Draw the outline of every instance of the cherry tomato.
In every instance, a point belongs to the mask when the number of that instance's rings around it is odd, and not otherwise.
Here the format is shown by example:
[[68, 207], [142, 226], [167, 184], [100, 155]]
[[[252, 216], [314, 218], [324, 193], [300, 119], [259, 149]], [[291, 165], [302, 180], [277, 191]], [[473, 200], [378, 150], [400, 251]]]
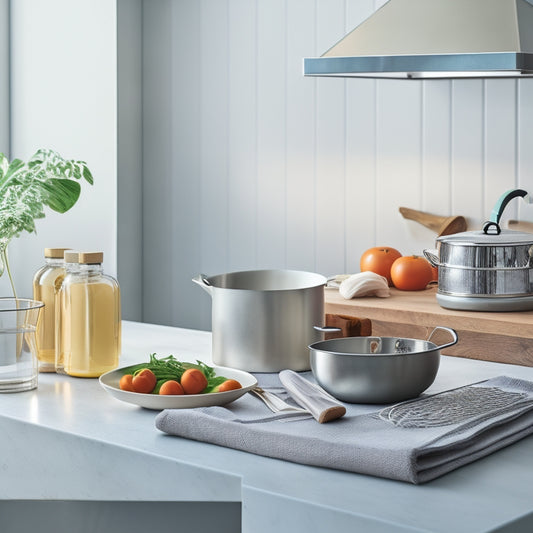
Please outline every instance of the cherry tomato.
[[217, 389], [218, 392], [223, 392], [233, 390], [241, 389], [242, 385], [237, 380], [231, 379], [227, 379], [227, 380], [218, 386]]
[[126, 374], [121, 377], [119, 384], [120, 389], [125, 391], [134, 392], [133, 386], [132, 383], [133, 375], [131, 374]]
[[150, 369], [144, 368], [139, 372], [134, 374], [132, 381], [133, 391], [140, 393], [151, 393], [154, 389], [157, 383], [157, 379], [154, 373]]
[[159, 390], [159, 395], [181, 395], [185, 394], [183, 389], [180, 383], [174, 380], [168, 380], [162, 384]]
[[393, 284], [391, 276], [391, 267], [395, 260], [403, 256], [398, 250], [393, 248], [384, 246], [385, 247], [376, 247], [366, 250], [361, 257], [360, 262], [360, 268], [361, 272], [370, 271], [380, 275], [387, 279], [389, 286]]
[[190, 368], [185, 371], [181, 377], [181, 385], [186, 394], [198, 394], [202, 392], [206, 387], [208, 383], [207, 379], [203, 373], [198, 369], [194, 368]]
[[434, 276], [433, 270], [430, 263], [423, 257], [414, 255], [412, 256], [404, 256], [395, 260], [391, 268], [391, 275], [392, 281], [395, 287], [401, 290], [410, 291], [421, 290], [425, 289], [429, 282], [433, 280]]

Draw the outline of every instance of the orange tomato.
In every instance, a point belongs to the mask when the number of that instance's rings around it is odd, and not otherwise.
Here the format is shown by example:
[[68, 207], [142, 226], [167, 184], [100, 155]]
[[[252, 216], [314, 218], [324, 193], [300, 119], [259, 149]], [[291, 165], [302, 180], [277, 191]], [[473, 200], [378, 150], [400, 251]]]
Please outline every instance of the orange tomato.
[[131, 374], [126, 374], [121, 377], [119, 384], [120, 389], [125, 391], [134, 392], [133, 386], [132, 383], [133, 375]]
[[397, 289], [408, 291], [421, 290], [425, 289], [429, 282], [433, 280], [434, 274], [430, 263], [423, 257], [414, 255], [412, 256], [404, 256], [395, 260], [391, 268], [391, 277], [394, 285]]
[[198, 369], [194, 368], [190, 368], [185, 371], [181, 377], [181, 385], [186, 394], [199, 394], [206, 388], [208, 383], [207, 379], [203, 373]]
[[389, 286], [392, 286], [391, 267], [395, 260], [403, 256], [398, 250], [393, 248], [384, 246], [385, 247], [376, 247], [366, 250], [362, 255], [360, 261], [360, 268], [361, 272], [370, 271], [380, 275], [387, 279]]
[[227, 380], [218, 386], [217, 389], [218, 392], [223, 392], [232, 390], [236, 390], [242, 388], [242, 386], [237, 380], [231, 379], [227, 379]]
[[174, 380], [168, 380], [162, 384], [159, 390], [159, 395], [183, 395], [184, 391], [180, 383]]
[[157, 381], [155, 374], [149, 369], [145, 368], [140, 371], [133, 376], [132, 382], [133, 390], [139, 393], [151, 393], [154, 389], [156, 385]]

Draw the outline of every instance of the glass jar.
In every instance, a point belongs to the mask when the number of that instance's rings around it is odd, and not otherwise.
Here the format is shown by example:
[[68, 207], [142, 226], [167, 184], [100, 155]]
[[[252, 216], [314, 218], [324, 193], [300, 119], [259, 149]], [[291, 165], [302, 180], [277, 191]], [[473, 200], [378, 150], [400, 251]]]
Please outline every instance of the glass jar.
[[79, 252], [70, 250], [64, 252], [64, 266], [65, 270], [64, 275], [59, 277], [57, 280], [57, 288], [55, 304], [55, 337], [56, 341], [55, 352], [55, 371], [60, 374], [65, 374], [64, 367], [64, 357], [62, 339], [62, 294], [61, 290], [64, 280], [67, 275], [75, 273], [79, 271]]
[[81, 253], [77, 256], [78, 264], [72, 263], [72, 267], [68, 266], [66, 275], [59, 291], [60, 308], [59, 339], [57, 357], [58, 370], [72, 376], [81, 377], [96, 377], [117, 367], [121, 348], [121, 323], [120, 290], [117, 280], [104, 273], [102, 265], [103, 259], [103, 252]]
[[56, 344], [55, 333], [56, 330], [55, 321], [56, 316], [55, 311], [56, 299], [57, 293], [65, 274], [64, 261], [64, 253], [68, 248], [45, 248], [44, 253], [45, 263], [35, 274], [33, 280], [33, 299], [45, 303], [40, 313], [36, 331], [36, 340], [38, 364], [40, 372], [55, 372], [55, 348]]

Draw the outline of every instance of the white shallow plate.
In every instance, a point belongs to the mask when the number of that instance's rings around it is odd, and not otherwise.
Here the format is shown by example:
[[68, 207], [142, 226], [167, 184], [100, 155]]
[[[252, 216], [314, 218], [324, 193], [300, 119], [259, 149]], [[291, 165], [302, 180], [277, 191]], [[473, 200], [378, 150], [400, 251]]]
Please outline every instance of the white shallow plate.
[[121, 390], [119, 386], [120, 379], [131, 368], [136, 365], [113, 370], [100, 376], [99, 381], [103, 388], [111, 395], [119, 400], [153, 410], [174, 409], [179, 409], [225, 405], [239, 398], [257, 385], [257, 379], [251, 374], [240, 370], [212, 365], [217, 376], [223, 376], [229, 379], [235, 379], [242, 385], [241, 389], [222, 392], [190, 395], [169, 395], [145, 394], [126, 391]]

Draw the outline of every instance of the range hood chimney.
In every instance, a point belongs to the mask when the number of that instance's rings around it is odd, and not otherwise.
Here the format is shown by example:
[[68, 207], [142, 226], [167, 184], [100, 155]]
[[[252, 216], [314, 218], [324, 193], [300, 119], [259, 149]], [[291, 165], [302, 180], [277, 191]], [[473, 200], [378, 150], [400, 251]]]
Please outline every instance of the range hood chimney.
[[317, 76], [385, 78], [409, 79], [515, 77], [533, 77], [533, 6], [529, 0], [390, 0], [320, 57], [304, 59], [304, 76]]

